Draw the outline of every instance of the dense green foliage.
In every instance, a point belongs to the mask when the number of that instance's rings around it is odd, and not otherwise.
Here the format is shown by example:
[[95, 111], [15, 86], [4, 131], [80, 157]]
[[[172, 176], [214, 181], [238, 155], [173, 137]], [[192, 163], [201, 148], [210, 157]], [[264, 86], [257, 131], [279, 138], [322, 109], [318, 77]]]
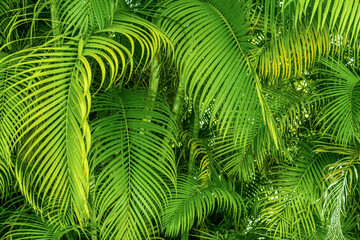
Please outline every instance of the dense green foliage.
[[125, 239], [360, 239], [359, 173], [360, 153], [360, 91], [359, 60], [360, 5], [358, 0], [264, 0], [156, 0], [0, 0], [0, 239]]

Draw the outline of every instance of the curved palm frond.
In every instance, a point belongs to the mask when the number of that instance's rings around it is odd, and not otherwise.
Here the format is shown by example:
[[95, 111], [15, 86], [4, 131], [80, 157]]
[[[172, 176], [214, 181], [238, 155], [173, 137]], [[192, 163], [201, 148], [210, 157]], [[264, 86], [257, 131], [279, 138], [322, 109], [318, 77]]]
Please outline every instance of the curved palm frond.
[[[309, 28], [305, 25], [299, 25], [296, 32], [292, 27], [286, 26], [290, 29], [282, 29], [278, 27], [279, 32], [277, 36], [269, 40], [262, 40], [266, 43], [260, 48], [259, 54], [255, 60], [258, 61], [256, 65], [260, 76], [265, 77], [269, 77], [273, 79], [282, 78], [300, 77], [308, 71], [314, 64], [316, 59], [322, 56], [328, 55], [331, 53], [334, 55], [340, 51], [337, 44], [334, 44], [334, 40], [326, 27], [322, 28], [320, 34], [318, 29], [314, 25]], [[262, 39], [265, 37], [261, 34], [258, 38]], [[340, 45], [343, 42], [339, 42]]]
[[75, 235], [80, 235], [80, 233], [75, 226], [71, 226], [66, 229], [61, 228], [60, 226], [50, 222], [48, 222], [37, 215], [33, 212], [29, 208], [24, 206], [20, 209], [9, 213], [10, 215], [5, 222], [1, 222], [2, 226], [2, 230], [6, 233], [0, 238], [2, 240], [10, 239], [27, 240], [31, 239], [46, 240], [62, 239], [63, 236], [70, 233], [70, 232], [74, 231]]
[[3, 197], [8, 189], [10, 184], [11, 175], [9, 169], [9, 167], [7, 163], [4, 158], [0, 157], [0, 196]]
[[288, 149], [285, 145], [286, 135], [294, 136], [301, 125], [305, 123], [306, 113], [310, 115], [310, 107], [306, 102], [307, 97], [302, 94], [283, 85], [281, 89], [271, 86], [263, 89], [263, 93], [271, 111], [271, 113], [277, 124], [277, 131], [283, 135], [279, 140], [279, 144], [281, 147], [281, 151], [278, 150], [273, 142], [272, 137], [259, 112], [252, 120], [252, 125], [246, 131], [248, 141], [242, 145], [234, 143], [232, 134], [236, 133], [236, 129], [230, 129], [225, 137], [221, 135], [214, 138], [213, 154], [216, 159], [221, 159], [220, 163], [224, 163], [223, 168], [230, 176], [235, 176], [241, 181], [247, 182], [252, 180], [256, 166], [260, 171], [264, 171], [270, 160], [274, 160], [278, 162], [293, 159]]
[[[20, 102], [23, 95], [14, 96], [16, 92], [20, 92], [21, 88], [17, 86], [10, 91], [5, 91], [15, 82], [6, 80], [7, 74], [16, 74], [18, 70], [14, 69], [10, 71], [6, 72], [4, 71], [9, 67], [9, 63], [0, 63], [0, 196], [4, 197], [6, 194], [6, 192], [10, 186], [10, 179], [12, 178], [13, 170], [13, 166], [11, 157], [12, 151], [12, 143], [15, 137], [16, 129], [14, 126], [16, 125], [16, 119], [18, 119], [19, 110], [12, 107]], [[8, 55], [0, 51], [0, 61], [4, 58], [8, 56]], [[21, 108], [25, 108], [24, 104], [22, 104]]]
[[318, 110], [316, 107], [311, 105], [311, 101], [313, 93], [306, 89], [300, 89], [304, 86], [301, 84], [306, 85], [310, 83], [303, 79], [304, 83], [299, 82], [296, 90], [292, 85], [291, 87], [284, 83], [280, 86], [272, 86], [263, 88], [264, 94], [269, 105], [271, 111], [276, 121], [279, 130], [283, 135], [284, 139], [286, 135], [295, 135], [294, 131], [295, 132], [299, 131], [299, 128], [306, 126], [306, 122], [310, 120], [307, 118], [313, 117]]
[[176, 175], [175, 158], [170, 143], [174, 138], [175, 127], [170, 108], [162, 101], [153, 99], [152, 95], [143, 91], [119, 91], [113, 90], [95, 96], [94, 111], [100, 118], [93, 123], [93, 144], [91, 158], [91, 172], [95, 177], [95, 189], [94, 204], [99, 220], [101, 239], [147, 239], [161, 228], [160, 217], [162, 204], [167, 202], [167, 195], [170, 186], [176, 182]]
[[[158, 30], [156, 26], [142, 18], [130, 12], [125, 12], [118, 8], [118, 0], [92, 0], [88, 1], [78, 0], [60, 0], [55, 6], [61, 5], [61, 8], [57, 9], [59, 13], [59, 22], [62, 24], [61, 31], [65, 33], [71, 31], [72, 35], [85, 36], [106, 32], [108, 35], [112, 35], [106, 39], [116, 39], [116, 33], [121, 37], [121, 44], [126, 46], [121, 49], [127, 51], [131, 66], [130, 71], [132, 71], [133, 65], [133, 56], [135, 48], [141, 50], [141, 55], [138, 65], [144, 57], [145, 59], [145, 65], [149, 64], [156, 53], [159, 49], [162, 42], [165, 46], [169, 46], [167, 38]], [[126, 41], [128, 45], [124, 45]]]
[[[2, 60], [9, 65], [0, 72], [6, 76], [3, 81], [1, 97], [8, 99], [2, 107], [10, 119], [18, 123], [9, 130], [16, 128], [14, 144], [20, 143], [18, 151], [18, 160], [15, 165], [15, 172], [20, 187], [24, 195], [36, 210], [42, 210], [45, 202], [54, 206], [61, 206], [58, 210], [58, 214], [69, 217], [72, 207], [81, 224], [87, 221], [89, 214], [87, 204], [88, 184], [88, 176], [87, 155], [89, 150], [91, 138], [87, 118], [91, 104], [90, 89], [92, 74], [89, 57], [95, 58], [98, 63], [103, 66], [108, 65], [113, 66], [109, 75], [110, 81], [114, 81], [119, 66], [117, 58], [123, 54], [121, 50], [109, 41], [90, 38], [86, 42], [81, 38], [64, 38], [65, 43], [57, 48], [53, 46], [55, 39], [39, 47], [27, 49]], [[3, 123], [1, 131], [9, 131]], [[107, 74], [104, 69], [101, 74]], [[12, 151], [16, 145], [12, 145]], [[47, 197], [47, 201], [43, 200]]]
[[[13, 59], [11, 68], [22, 67], [29, 67], [20, 73], [23, 78], [16, 84], [23, 88], [19, 93], [15, 92], [15, 96], [24, 91], [29, 93], [18, 103], [25, 103], [26, 107], [20, 111], [25, 113], [20, 119], [17, 131], [22, 134], [15, 140], [22, 143], [18, 153], [19, 159], [15, 166], [15, 172], [20, 188], [27, 199], [36, 209], [41, 211], [44, 198], [48, 197], [47, 202], [54, 206], [61, 206], [57, 214], [67, 216], [70, 207], [76, 212], [78, 220], [82, 223], [86, 222], [89, 214], [87, 204], [88, 178], [87, 154], [90, 143], [90, 133], [88, 124], [86, 119], [88, 114], [90, 103], [89, 89], [91, 78], [91, 71], [88, 71], [88, 62], [82, 54], [83, 48], [81, 40], [71, 41], [62, 47], [51, 49], [47, 46], [37, 49], [27, 50], [27, 56]], [[17, 80], [18, 76], [14, 75], [8, 78]], [[13, 86], [8, 87], [11, 91]]]
[[318, 155], [312, 154], [312, 148], [302, 143], [298, 156], [294, 157], [294, 163], [288, 165], [276, 167], [274, 173], [274, 179], [269, 192], [265, 192], [262, 214], [262, 221], [266, 223], [268, 230], [276, 237], [283, 239], [291, 239], [295, 236], [300, 237], [310, 236], [317, 231], [317, 224], [315, 224], [316, 219], [321, 213], [321, 203], [319, 200], [322, 196], [323, 192], [320, 183], [324, 176], [323, 171], [328, 164], [334, 161], [334, 157], [329, 154], [322, 154]]
[[360, 155], [359, 149], [355, 146], [346, 146], [332, 143], [318, 142], [316, 152], [322, 152], [336, 154], [344, 157], [339, 160], [332, 163], [327, 166], [327, 174], [324, 179], [325, 183], [329, 183], [329, 184], [325, 192], [324, 198], [323, 215], [329, 220], [330, 224], [329, 230], [327, 236], [328, 239], [348, 239], [348, 234], [352, 232], [357, 227], [348, 219], [353, 219], [356, 223], [356, 211], [352, 212], [346, 209], [358, 208], [357, 204], [353, 204], [350, 202], [357, 201], [350, 196], [356, 196], [356, 191], [358, 188], [358, 178], [360, 163], [359, 159]]
[[[112, 39], [94, 35], [85, 39], [77, 37], [69, 38], [63, 35], [54, 37], [41, 46], [23, 50], [1, 60], [9, 66], [0, 71], [4, 75], [1, 96], [6, 102], [2, 109], [7, 117], [1, 120], [11, 119], [5, 124], [10, 126], [9, 121], [18, 121], [17, 125], [13, 125], [8, 130], [3, 123], [1, 132], [7, 131], [8, 136], [15, 127], [15, 143], [22, 143], [18, 153], [20, 161], [16, 162], [16, 176], [23, 192], [28, 201], [32, 203], [36, 210], [44, 209], [42, 204], [46, 204], [45, 197], [48, 203], [56, 208], [58, 214], [68, 218], [73, 210], [81, 224], [85, 223], [90, 215], [87, 205], [88, 183], [87, 156], [90, 145], [90, 132], [87, 120], [91, 104], [90, 87], [94, 72], [92, 68], [94, 62], [98, 64], [100, 71], [100, 89], [107, 78], [112, 83], [122, 75], [129, 60], [133, 69], [132, 56], [134, 49], [140, 47], [143, 56], [147, 61], [158, 49], [161, 41], [166, 39], [155, 26], [145, 22], [141, 22], [139, 18], [119, 14], [114, 17], [113, 24], [102, 32], [117, 32], [126, 36], [131, 44], [130, 49]], [[143, 30], [140, 26], [148, 26], [151, 31]], [[54, 211], [48, 210], [56, 215]]]
[[225, 180], [210, 184], [209, 186], [203, 187], [203, 179], [199, 176], [195, 177], [183, 176], [179, 176], [178, 181], [177, 188], [168, 204], [164, 213], [163, 219], [166, 236], [175, 236], [188, 231], [192, 228], [195, 223], [199, 224], [205, 220], [207, 216], [216, 210], [224, 210], [229, 213], [231, 213], [235, 221], [239, 221], [244, 204], [240, 195], [234, 191], [233, 185]]
[[329, 134], [335, 137], [335, 140], [345, 145], [355, 141], [360, 141], [360, 78], [355, 71], [350, 71], [349, 68], [342, 63], [334, 60], [328, 60], [322, 59], [320, 62], [325, 65], [329, 69], [320, 69], [318, 70], [327, 75], [322, 79], [318, 79], [317, 83], [319, 87], [319, 95], [317, 99], [326, 100], [327, 104], [324, 106], [317, 119], [317, 125], [321, 127], [322, 132], [325, 134]]
[[[31, 22], [31, 20], [25, 18], [32, 14], [29, 13], [34, 6], [34, 4], [29, 4], [25, 6], [23, 1], [14, 0], [14, 1], [9, 0], [5, 0], [0, 2], [0, 44], [1, 48], [7, 47], [8, 52], [14, 52], [19, 50], [23, 47], [19, 44], [24, 37], [30, 33], [21, 29], [27, 23]], [[8, 44], [12, 41], [18, 44]]]
[[[297, 77], [309, 73], [317, 58], [327, 56], [339, 57], [348, 61], [358, 59], [360, 48], [357, 40], [358, 36], [355, 29], [360, 29], [359, 19], [353, 11], [349, 11], [353, 3], [356, 9], [358, 4], [353, 1], [342, 1], [343, 3], [336, 5], [333, 1], [308, 1], [292, 0], [286, 1], [270, 0], [259, 3], [255, 11], [253, 22], [257, 23], [253, 26], [255, 39], [255, 44], [260, 46], [258, 56], [254, 58], [259, 74], [264, 77], [270, 77], [271, 79]], [[338, 15], [331, 15], [329, 8], [335, 6], [345, 9], [337, 9]], [[347, 19], [351, 19], [349, 27], [345, 23]], [[326, 2], [326, 9], [323, 8]]]
[[121, 12], [116, 12], [113, 17], [113, 21], [111, 25], [107, 26], [103, 29], [96, 31], [96, 33], [101, 33], [106, 32], [112, 34], [116, 33], [123, 37], [122, 42], [127, 48], [130, 53], [131, 58], [129, 59], [131, 66], [130, 71], [132, 71], [133, 63], [133, 57], [135, 49], [140, 49], [140, 55], [136, 65], [140, 65], [143, 60], [145, 67], [149, 67], [148, 66], [162, 46], [166, 49], [167, 48], [173, 48], [167, 37], [153, 24], [139, 17], [134, 14]]
[[[249, 1], [229, 1], [225, 3], [221, 1], [198, 1], [183, 0], [179, 1], [167, 1], [160, 16], [159, 24], [174, 45], [175, 51], [175, 61], [180, 74], [180, 80], [185, 87], [186, 94], [192, 99], [199, 99], [200, 106], [193, 106], [200, 109], [202, 115], [211, 107], [212, 119], [218, 119], [220, 128], [226, 133], [232, 123], [237, 124], [238, 129], [247, 128], [251, 123], [245, 119], [252, 118], [259, 104], [255, 81], [248, 58], [252, 47], [248, 33], [250, 30], [248, 21], [249, 9]], [[242, 135], [239, 130], [238, 135]]]
[[53, 11], [58, 11], [58, 20], [61, 27], [61, 32], [71, 32], [73, 36], [78, 35], [80, 36], [90, 34], [97, 29], [102, 29], [107, 26], [111, 24], [113, 20], [113, 15], [117, 7], [117, 0], [89, 0], [85, 1], [81, 0], [56, 0], [52, 1], [52, 7], [56, 7]]
[[318, 29], [323, 28], [325, 24], [329, 24], [329, 29], [331, 30], [336, 27], [340, 28], [338, 34], [343, 36], [348, 39], [352, 42], [354, 42], [358, 39], [360, 28], [360, 18], [357, 13], [360, 9], [359, 1], [349, 0], [340, 1], [334, 0], [325, 1], [321, 0], [310, 1], [294, 0], [284, 1], [284, 8], [290, 8], [294, 13], [295, 19], [294, 23], [295, 25], [302, 22], [302, 18], [305, 16], [310, 16], [310, 23], [315, 22]]

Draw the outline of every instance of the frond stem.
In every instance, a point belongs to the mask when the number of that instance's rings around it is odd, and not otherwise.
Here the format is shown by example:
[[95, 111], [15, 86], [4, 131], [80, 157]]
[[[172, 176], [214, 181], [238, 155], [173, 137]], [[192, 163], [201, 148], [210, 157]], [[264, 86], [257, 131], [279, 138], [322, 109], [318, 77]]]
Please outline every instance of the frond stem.
[[53, 32], [53, 34], [55, 37], [60, 35], [60, 24], [58, 8], [57, 0], [51, 0], [50, 4], [51, 10], [51, 21]]
[[173, 112], [175, 116], [175, 120], [178, 122], [180, 120], [180, 116], [183, 104], [184, 96], [184, 84], [181, 78], [180, 80], [177, 89], [177, 90], [173, 106], [172, 111]]
[[[195, 105], [193, 108], [193, 115], [192, 134], [192, 138], [197, 139], [199, 136], [200, 126], [199, 107], [199, 97], [197, 97], [195, 101]], [[193, 140], [190, 146], [190, 155], [188, 168], [188, 172], [190, 173], [195, 170], [196, 158], [196, 154], [194, 141]]]

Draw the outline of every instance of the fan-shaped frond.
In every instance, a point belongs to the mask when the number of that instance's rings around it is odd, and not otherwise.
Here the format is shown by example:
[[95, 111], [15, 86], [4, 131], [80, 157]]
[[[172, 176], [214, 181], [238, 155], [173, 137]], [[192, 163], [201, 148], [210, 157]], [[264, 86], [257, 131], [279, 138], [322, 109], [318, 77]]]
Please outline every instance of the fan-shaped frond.
[[100, 118], [93, 123], [93, 142], [91, 164], [91, 168], [96, 180], [94, 202], [97, 212], [100, 226], [100, 232], [102, 239], [146, 239], [159, 229], [161, 225], [159, 221], [162, 204], [167, 202], [167, 195], [170, 185], [176, 183], [176, 176], [174, 154], [170, 144], [174, 139], [175, 126], [172, 117], [170, 108], [162, 101], [154, 100], [151, 94], [141, 91], [120, 91], [112, 90], [105, 93], [96, 95], [94, 105], [94, 111]]
[[360, 78], [356, 72], [351, 70], [346, 66], [343, 63], [332, 60], [328, 60], [322, 59], [321, 62], [329, 69], [321, 69], [317, 70], [325, 74], [325, 78], [318, 79], [319, 95], [317, 99], [326, 100], [327, 104], [324, 106], [317, 119], [317, 125], [321, 126], [322, 132], [334, 136], [335, 140], [345, 145], [355, 140], [360, 141]]
[[231, 183], [224, 180], [221, 182], [217, 181], [217, 183], [206, 187], [202, 187], [202, 179], [195, 176], [179, 176], [178, 181], [177, 189], [174, 193], [164, 213], [163, 221], [167, 236], [175, 236], [181, 233], [189, 231], [195, 223], [199, 224], [206, 219], [207, 216], [216, 210], [224, 210], [233, 215], [235, 221], [239, 220], [243, 207], [243, 201], [240, 195], [235, 192]]
[[320, 183], [323, 177], [323, 171], [326, 166], [335, 159], [329, 154], [316, 155], [311, 153], [312, 149], [305, 144], [301, 144], [298, 156], [294, 157], [294, 162], [286, 166], [281, 166], [274, 169], [274, 179], [271, 185], [269, 193], [265, 193], [262, 214], [262, 220], [266, 223], [267, 227], [274, 237], [278, 237], [282, 239], [291, 239], [295, 234], [299, 237], [311, 236], [313, 232], [316, 232], [316, 226], [315, 222], [317, 215], [321, 215], [321, 205], [319, 201], [322, 195], [322, 189]]

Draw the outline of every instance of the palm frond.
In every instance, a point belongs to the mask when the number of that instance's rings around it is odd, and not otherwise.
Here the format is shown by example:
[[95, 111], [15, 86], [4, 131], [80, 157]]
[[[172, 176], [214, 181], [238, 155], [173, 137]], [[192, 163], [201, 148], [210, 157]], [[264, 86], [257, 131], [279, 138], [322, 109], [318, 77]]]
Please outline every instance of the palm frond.
[[[9, 127], [8, 134], [13, 133], [9, 130], [16, 128], [12, 149], [19, 143], [18, 158], [15, 167], [16, 176], [20, 187], [24, 195], [34, 208], [41, 211], [44, 198], [48, 196], [48, 202], [54, 206], [60, 206], [58, 214], [67, 216], [69, 208], [73, 208], [80, 223], [86, 222], [89, 214], [87, 206], [88, 182], [88, 175], [87, 156], [90, 145], [90, 131], [87, 120], [88, 113], [91, 103], [89, 90], [92, 77], [92, 73], [88, 59], [93, 56], [99, 64], [114, 66], [110, 75], [110, 81], [114, 81], [118, 66], [116, 59], [121, 52], [108, 41], [96, 40], [96, 51], [91, 44], [94, 40], [90, 38], [87, 43], [82, 39], [64, 39], [64, 46], [53, 47], [53, 41], [48, 42], [43, 46], [27, 49], [2, 60], [9, 65], [0, 72], [4, 75], [1, 96], [7, 100], [3, 108], [8, 118], [17, 121], [17, 125]], [[97, 49], [106, 49], [102, 52]], [[7, 129], [4, 124], [2, 129]], [[104, 70], [101, 74], [107, 74]], [[3, 118], [5, 122], [7, 118]]]
[[295, 25], [302, 22], [303, 17], [310, 17], [310, 23], [315, 22], [317, 26], [317, 29], [323, 28], [325, 24], [329, 24], [329, 29], [331, 30], [336, 27], [340, 28], [338, 34], [343, 36], [353, 42], [357, 40], [360, 29], [360, 17], [356, 13], [360, 10], [360, 6], [358, 1], [350, 0], [339, 1], [333, 0], [328, 1], [318, 0], [313, 1], [310, 5], [310, 1], [294, 0], [289, 0], [284, 2], [284, 8], [292, 8], [294, 12], [295, 20]]
[[87, 1], [79, 0], [57, 0], [52, 3], [56, 8], [52, 11], [57, 11], [58, 17], [57, 21], [59, 21], [57, 24], [61, 25], [61, 32], [65, 33], [67, 32], [71, 32], [73, 36], [78, 35], [80, 36], [90, 34], [97, 29], [102, 29], [111, 24], [113, 20], [113, 15], [117, 7], [117, 0], [91, 0]]
[[[148, 66], [161, 47], [171, 51], [172, 46], [167, 37], [155, 25], [148, 21], [139, 17], [134, 14], [121, 12], [116, 12], [113, 17], [113, 21], [111, 25], [108, 26], [103, 29], [96, 31], [96, 33], [101, 33], [106, 32], [110, 34], [116, 33], [123, 37], [121, 40], [123, 45], [125, 45], [132, 55], [129, 56], [133, 57], [135, 49], [141, 52], [137, 64], [138, 66], [143, 60], [145, 67], [149, 67]], [[133, 64], [133, 59], [130, 58], [131, 64]], [[124, 43], [127, 42], [127, 45]]]
[[189, 231], [195, 223], [199, 224], [206, 219], [207, 216], [216, 210], [224, 210], [232, 215], [236, 222], [238, 221], [241, 215], [243, 208], [243, 201], [240, 195], [235, 192], [231, 183], [224, 180], [221, 182], [219, 181], [203, 188], [203, 180], [198, 176], [179, 176], [176, 192], [175, 191], [164, 213], [163, 221], [166, 232], [165, 233], [166, 236], [176, 236], [181, 233]]
[[339, 42], [339, 45], [335, 44], [337, 39], [333, 39], [332, 36], [327, 27], [322, 28], [320, 34], [318, 29], [314, 25], [309, 28], [305, 25], [298, 25], [296, 32], [292, 27], [286, 26], [290, 29], [283, 29], [279, 27], [277, 36], [269, 40], [262, 40], [265, 36], [259, 35], [258, 37], [260, 41], [264, 41], [263, 45], [260, 50], [256, 59], [257, 63], [257, 70], [260, 76], [265, 78], [269, 77], [273, 79], [284, 78], [299, 77], [307, 73], [311, 69], [315, 62], [315, 60], [322, 56], [339, 53], [340, 49], [336, 46], [344, 46], [344, 42]]
[[[52, 52], [47, 46], [29, 51], [26, 57], [14, 58], [19, 62], [10, 68], [33, 66], [20, 73], [24, 78], [14, 86], [19, 85], [23, 88], [20, 92], [27, 90], [28, 94], [18, 103], [24, 103], [28, 106], [20, 111], [26, 113], [19, 118], [19, 123], [17, 131], [22, 134], [15, 140], [22, 143], [18, 153], [19, 159], [16, 163], [15, 170], [19, 185], [25, 197], [36, 209], [41, 211], [44, 198], [48, 197], [48, 202], [54, 206], [60, 205], [59, 214], [67, 215], [69, 208], [73, 208], [80, 223], [86, 222], [89, 214], [87, 205], [88, 183], [88, 176], [87, 155], [90, 142], [90, 133], [87, 121], [88, 109], [90, 105], [90, 96], [89, 89], [91, 78], [91, 72], [88, 67], [88, 62], [82, 54], [83, 49], [82, 40], [72, 41], [62, 47], [54, 48], [56, 52]], [[18, 79], [17, 75], [12, 75], [9, 79]], [[13, 86], [8, 87], [12, 90]]]
[[45, 240], [62, 239], [63, 236], [73, 231], [74, 231], [76, 235], [80, 236], [80, 233], [76, 226], [72, 226], [66, 229], [61, 228], [60, 226], [50, 222], [48, 222], [37, 215], [33, 212], [28, 207], [24, 206], [19, 209], [15, 211], [11, 211], [9, 216], [5, 222], [1, 222], [3, 232], [6, 233], [0, 238], [1, 240], [12, 239], [25, 240], [34, 239]]
[[[351, 202], [358, 185], [359, 158], [360, 154], [357, 148], [358, 147], [350, 146], [345, 147], [342, 145], [331, 143], [319, 142], [316, 151], [321, 152], [328, 152], [334, 154], [340, 154], [343, 158], [327, 166], [327, 174], [323, 181], [329, 184], [325, 192], [324, 198], [323, 215], [329, 220], [330, 226], [327, 235], [327, 239], [348, 239], [348, 235], [355, 227], [349, 219], [355, 219], [356, 217], [355, 212], [347, 211], [350, 207]], [[344, 227], [348, 228], [345, 231]]]
[[[259, 55], [255, 58], [257, 69], [259, 73], [262, 77], [269, 77], [273, 79], [282, 78], [298, 77], [308, 73], [315, 63], [316, 59], [322, 56], [329, 56], [338, 57], [347, 60], [358, 59], [359, 44], [357, 40], [358, 36], [353, 29], [359, 29], [359, 20], [349, 7], [353, 4], [358, 8], [357, 4], [352, 1], [343, 1], [344, 3], [336, 6], [345, 8], [340, 11], [345, 15], [340, 18], [341, 13], [338, 17], [331, 16], [330, 4], [337, 4], [332, 1], [308, 1], [292, 0], [286, 1], [268, 0], [263, 3], [258, 4], [253, 17], [256, 24], [253, 26], [255, 39], [254, 43], [259, 46]], [[345, 21], [350, 15], [353, 26], [349, 28]]]
[[[311, 106], [312, 93], [307, 90], [302, 91], [298, 85], [296, 90], [292, 85], [291, 87], [284, 83], [283, 82], [282, 86], [272, 86], [263, 88], [264, 94], [266, 96], [266, 100], [269, 104], [272, 114], [276, 121], [279, 130], [284, 139], [286, 135], [295, 134], [300, 128], [305, 127], [307, 121], [310, 116], [315, 115], [316, 110], [315, 106]], [[304, 85], [308, 84], [308, 82], [305, 82]]]
[[[231, 123], [236, 123], [239, 129], [250, 127], [247, 118], [253, 119], [253, 113], [260, 104], [258, 98], [256, 87], [256, 82], [251, 71], [251, 65], [248, 61], [248, 55], [252, 46], [249, 42], [250, 38], [248, 34], [250, 30], [246, 15], [250, 14], [248, 1], [229, 1], [225, 3], [221, 1], [196, 1], [183, 0], [179, 1], [169, 1], [165, 4], [158, 23], [174, 45], [175, 51], [175, 62], [180, 74], [180, 79], [185, 87], [186, 93], [195, 105], [194, 99], [199, 98], [200, 106], [193, 106], [200, 109], [202, 116], [211, 106], [212, 119], [216, 118], [221, 129], [227, 132]], [[236, 139], [241, 143], [245, 139]], [[237, 12], [243, 12], [239, 16]]]
[[91, 174], [95, 174], [95, 190], [94, 203], [99, 221], [101, 239], [146, 239], [152, 235], [161, 228], [160, 217], [162, 204], [167, 202], [167, 195], [170, 185], [175, 184], [176, 178], [174, 155], [170, 143], [174, 138], [175, 126], [172, 117], [170, 108], [162, 101], [153, 99], [152, 95], [142, 91], [120, 91], [112, 90], [105, 93], [96, 95], [94, 105], [94, 111], [100, 118], [93, 123], [93, 142], [91, 162]]
[[288, 149], [285, 144], [285, 139], [290, 135], [294, 136], [298, 130], [305, 122], [306, 116], [302, 112], [304, 111], [310, 114], [310, 108], [309, 104], [305, 104], [308, 97], [303, 95], [298, 92], [283, 85], [281, 89], [277, 89], [275, 86], [269, 87], [263, 89], [263, 94], [273, 117], [276, 123], [276, 130], [281, 136], [278, 141], [281, 151], [277, 149], [272, 138], [271, 134], [261, 116], [260, 111], [251, 119], [251, 127], [247, 128], [247, 141], [243, 145], [237, 144], [233, 140], [232, 134], [236, 134], [237, 130], [235, 125], [230, 128], [226, 136], [219, 135], [214, 138], [213, 153], [215, 159], [221, 159], [220, 163], [223, 163], [223, 170], [227, 172], [230, 176], [235, 176], [241, 181], [247, 182], [253, 179], [255, 170], [257, 167], [260, 171], [264, 171], [267, 165], [269, 165], [271, 160], [281, 162], [286, 160], [290, 161], [292, 157]]
[[273, 172], [274, 178], [271, 189], [263, 198], [264, 202], [262, 212], [262, 219], [266, 224], [273, 237], [278, 237], [282, 239], [288, 239], [295, 235], [299, 237], [311, 236], [316, 230], [317, 225], [315, 223], [317, 216], [321, 214], [321, 205], [319, 200], [322, 195], [322, 189], [320, 183], [324, 175], [323, 170], [329, 163], [333, 161], [333, 157], [329, 154], [323, 155], [316, 155], [312, 154], [312, 147], [302, 144], [298, 156], [294, 157], [294, 162], [288, 165], [276, 167]]
[[356, 72], [350, 70], [347, 66], [340, 62], [333, 60], [328, 60], [322, 59], [320, 62], [329, 68], [317, 70], [325, 74], [326, 77], [317, 80], [319, 88], [319, 95], [317, 99], [324, 100], [327, 102], [318, 116], [317, 121], [317, 125], [321, 127], [322, 132], [325, 134], [329, 134], [335, 137], [335, 140], [345, 145], [355, 141], [360, 141], [360, 78]]
[[[15, 135], [16, 129], [14, 126], [16, 125], [16, 121], [19, 111], [12, 108], [12, 107], [22, 100], [20, 95], [16, 96], [16, 91], [17, 93], [22, 88], [16, 87], [10, 91], [5, 91], [14, 83], [6, 79], [7, 74], [11, 73], [13, 74], [18, 71], [13, 69], [13, 70], [6, 73], [4, 70], [10, 65], [5, 63], [0, 63], [0, 196], [4, 197], [6, 194], [6, 192], [10, 186], [10, 180], [12, 177], [13, 172], [12, 158], [11, 160], [12, 151], [12, 147], [11, 143], [13, 142]], [[0, 59], [8, 56], [7, 54], [0, 52]]]

